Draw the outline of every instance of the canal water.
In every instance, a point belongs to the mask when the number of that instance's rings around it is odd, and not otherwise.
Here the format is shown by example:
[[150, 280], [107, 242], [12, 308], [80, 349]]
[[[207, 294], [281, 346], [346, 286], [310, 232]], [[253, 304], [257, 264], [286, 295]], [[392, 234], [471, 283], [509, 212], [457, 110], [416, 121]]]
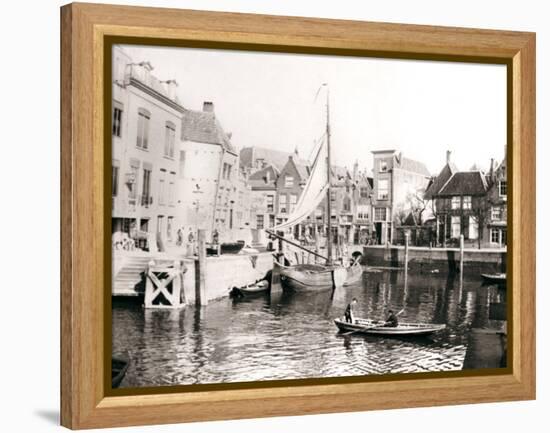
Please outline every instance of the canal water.
[[[403, 271], [379, 271], [365, 272], [361, 281], [350, 287], [314, 293], [292, 294], [279, 293], [241, 300], [224, 299], [213, 301], [201, 308], [190, 306], [180, 310], [144, 310], [139, 303], [117, 301], [113, 302], [113, 353], [129, 352], [132, 361], [121, 387], [219, 383], [285, 379], [333, 377], [412, 372], [462, 370], [470, 331], [474, 328], [500, 329], [502, 322], [488, 319], [490, 303], [505, 301], [505, 290], [494, 286], [484, 286], [478, 276], [460, 278], [436, 274], [408, 274], [406, 282]], [[354, 296], [358, 299], [357, 316], [384, 319], [389, 308], [396, 312], [404, 309], [398, 320], [447, 324], [446, 330], [428, 337], [416, 338], [382, 338], [377, 336], [339, 335], [332, 319], [343, 316], [346, 306]]]

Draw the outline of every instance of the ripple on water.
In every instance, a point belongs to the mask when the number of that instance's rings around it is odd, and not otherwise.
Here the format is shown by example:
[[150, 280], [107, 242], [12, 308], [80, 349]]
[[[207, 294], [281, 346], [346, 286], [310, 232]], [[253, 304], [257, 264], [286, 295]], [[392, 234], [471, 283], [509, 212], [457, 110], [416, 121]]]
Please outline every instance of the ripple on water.
[[[496, 328], [499, 324], [487, 320], [488, 301], [494, 299], [496, 288], [482, 286], [476, 281], [465, 281], [461, 289], [456, 281], [443, 276], [409, 275], [407, 290], [403, 290], [403, 274], [393, 271], [367, 275], [360, 284], [337, 290], [332, 297], [330, 291], [289, 296], [281, 294], [238, 302], [227, 299], [216, 301], [203, 308], [188, 307], [177, 311], [142, 310], [141, 306], [118, 303], [113, 306], [113, 352], [130, 352], [132, 363], [121, 386], [128, 387], [183, 384], [238, 382], [266, 380], [369, 375], [378, 374], [461, 370], [466, 352], [468, 333], [474, 322], [476, 327]], [[388, 309], [404, 310], [399, 320], [446, 323], [448, 329], [430, 338], [396, 339], [367, 336], [338, 334], [332, 320], [343, 315], [346, 305], [355, 296], [358, 300], [358, 315], [379, 319], [385, 317]]]

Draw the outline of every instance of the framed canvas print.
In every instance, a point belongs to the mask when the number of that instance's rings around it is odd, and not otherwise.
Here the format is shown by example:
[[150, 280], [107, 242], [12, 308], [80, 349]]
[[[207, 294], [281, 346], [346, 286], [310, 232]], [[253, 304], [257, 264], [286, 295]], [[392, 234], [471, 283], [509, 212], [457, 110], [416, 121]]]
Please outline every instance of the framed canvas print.
[[71, 3], [61, 9], [62, 25], [62, 288], [62, 423], [70, 429], [529, 399], [535, 398], [535, 35], [527, 33]]

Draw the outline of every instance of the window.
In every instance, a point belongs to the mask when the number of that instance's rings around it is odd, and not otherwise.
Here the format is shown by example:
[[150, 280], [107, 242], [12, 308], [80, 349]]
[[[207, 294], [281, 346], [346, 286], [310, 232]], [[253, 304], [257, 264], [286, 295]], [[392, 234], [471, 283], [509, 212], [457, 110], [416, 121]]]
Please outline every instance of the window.
[[272, 195], [268, 195], [267, 198], [267, 213], [274, 212], [274, 196]]
[[388, 198], [388, 179], [378, 180], [378, 200], [387, 200]]
[[386, 221], [387, 217], [387, 209], [382, 207], [378, 207], [376, 208], [375, 209], [375, 221]]
[[452, 216], [451, 219], [451, 238], [456, 238], [460, 237], [461, 231], [461, 217], [459, 216]]
[[166, 191], [165, 187], [166, 175], [166, 170], [162, 169], [160, 170], [159, 185], [159, 202], [158, 200], [159, 205], [164, 205], [166, 197], [165, 198]]
[[345, 197], [343, 203], [343, 209], [345, 212], [349, 212], [351, 209], [351, 201], [349, 197]]
[[331, 202], [335, 202], [336, 200], [336, 192], [335, 190], [331, 190]]
[[290, 194], [290, 212], [293, 212], [296, 204], [297, 204], [298, 197], [297, 194]]
[[367, 187], [361, 187], [360, 190], [360, 197], [363, 198], [368, 198], [369, 196], [369, 188]]
[[500, 243], [500, 230], [498, 229], [492, 228], [491, 231], [491, 243], [501, 244]]
[[226, 163], [224, 163], [223, 166], [222, 178], [228, 180], [230, 180], [232, 167], [230, 164]]
[[174, 157], [175, 135], [176, 126], [171, 122], [166, 122], [165, 129], [165, 139], [164, 156], [172, 158]]
[[119, 173], [119, 165], [118, 161], [113, 161], [112, 170], [112, 196], [115, 197], [118, 195]]
[[274, 227], [275, 223], [275, 219], [274, 215], [269, 215], [269, 228]]
[[502, 220], [503, 213], [501, 207], [492, 207], [491, 210], [491, 219], [499, 221]]
[[122, 114], [123, 110], [122, 108], [122, 104], [119, 103], [115, 101], [114, 103], [113, 110], [112, 134], [117, 137], [121, 137], [122, 123]]
[[148, 149], [148, 138], [149, 130], [150, 114], [147, 110], [140, 108], [138, 111], [138, 117], [137, 140], [137, 144], [136, 142], [137, 147], [145, 150]]
[[171, 239], [172, 237], [173, 219], [173, 217], [168, 217], [167, 220], [167, 225], [166, 234], [168, 239]]
[[470, 196], [464, 196], [462, 205], [463, 209], [471, 209], [472, 207], [472, 197]]
[[131, 159], [130, 163], [131, 167], [131, 171], [128, 177], [127, 182], [129, 191], [128, 194], [129, 198], [135, 203], [135, 199], [137, 195], [138, 175], [140, 163], [139, 160]]
[[143, 171], [142, 195], [142, 203], [146, 208], [152, 202], [151, 197], [151, 169], [147, 168], [144, 168]]
[[469, 217], [468, 238], [474, 240], [478, 239], [479, 234], [478, 223], [475, 217], [471, 216], [469, 216]]
[[157, 218], [157, 232], [159, 233], [163, 233], [164, 221], [164, 216], [160, 215]]
[[186, 155], [184, 150], [180, 151], [179, 162], [179, 170], [178, 175], [179, 179], [184, 179], [184, 175], [185, 161]]
[[369, 218], [369, 214], [368, 210], [369, 210], [368, 206], [364, 205], [358, 205], [357, 210], [357, 218], [360, 219], [367, 219]]
[[507, 181], [500, 181], [499, 184], [499, 196], [502, 198], [506, 198], [507, 194]]
[[387, 161], [386, 161], [383, 160], [379, 162], [379, 172], [387, 172], [388, 168], [388, 166]]
[[175, 205], [175, 177], [176, 173], [174, 172], [170, 172], [170, 178], [168, 192], [168, 203], [171, 207]]
[[257, 214], [256, 217], [256, 228], [259, 229], [263, 229], [264, 227], [264, 215], [262, 214]]
[[279, 212], [282, 213], [286, 213], [287, 211], [287, 196], [286, 194], [282, 194], [279, 198]]
[[460, 209], [461, 201], [460, 196], [453, 196], [451, 200], [451, 208], [454, 209]]
[[294, 180], [293, 176], [286, 175], [284, 179], [284, 187], [293, 187], [294, 185]]

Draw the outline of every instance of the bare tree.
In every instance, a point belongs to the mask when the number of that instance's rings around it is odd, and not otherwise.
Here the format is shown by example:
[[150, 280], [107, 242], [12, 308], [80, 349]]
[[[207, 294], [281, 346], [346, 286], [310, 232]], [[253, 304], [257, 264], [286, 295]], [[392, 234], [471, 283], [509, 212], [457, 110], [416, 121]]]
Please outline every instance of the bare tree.
[[424, 197], [424, 189], [418, 189], [417, 191], [411, 192], [407, 195], [406, 200], [409, 206], [411, 212], [416, 220], [418, 225], [422, 225], [422, 218], [424, 213], [429, 207], [432, 201]]
[[491, 216], [491, 209], [492, 207], [490, 201], [485, 198], [487, 197], [478, 197], [473, 200], [472, 207], [472, 216], [476, 222], [478, 227], [478, 249], [481, 249], [481, 243], [483, 236], [484, 228], [490, 220]]

